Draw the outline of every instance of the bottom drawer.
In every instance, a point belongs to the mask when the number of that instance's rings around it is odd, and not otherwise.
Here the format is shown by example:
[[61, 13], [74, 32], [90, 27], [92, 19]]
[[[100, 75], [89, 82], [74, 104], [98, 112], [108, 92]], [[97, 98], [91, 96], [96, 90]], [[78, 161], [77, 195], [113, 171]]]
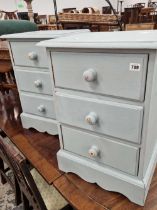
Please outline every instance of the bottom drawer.
[[32, 114], [48, 118], [56, 119], [55, 112], [54, 101], [53, 96], [44, 96], [35, 94], [27, 93], [20, 93], [20, 97], [22, 106], [23, 112], [30, 114]]
[[99, 163], [103, 163], [104, 164], [115, 168], [132, 175], [137, 175], [138, 171], [139, 151], [139, 149], [133, 146], [128, 145], [110, 140], [96, 135], [91, 134], [74, 129], [63, 126], [62, 125], [62, 130], [63, 140], [64, 150], [66, 150], [74, 153], [91, 159]]

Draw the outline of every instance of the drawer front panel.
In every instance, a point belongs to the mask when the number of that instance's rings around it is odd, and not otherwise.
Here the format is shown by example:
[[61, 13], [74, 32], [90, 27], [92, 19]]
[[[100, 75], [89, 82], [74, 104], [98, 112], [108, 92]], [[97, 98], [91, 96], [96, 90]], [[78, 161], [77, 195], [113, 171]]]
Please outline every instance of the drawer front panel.
[[139, 144], [141, 137], [142, 123], [143, 113], [143, 109], [141, 106], [137, 106], [119, 103], [108, 101], [98, 100], [89, 98], [77, 97], [71, 95], [67, 95], [59, 93], [56, 93], [56, 108], [57, 118], [60, 122], [85, 129], [111, 136], [122, 139], [134, 142]]
[[26, 91], [37, 93], [47, 94], [49, 95], [53, 95], [53, 86], [51, 77], [50, 73], [46, 72], [36, 72], [20, 70], [16, 70], [15, 72], [16, 78], [18, 84], [18, 88], [21, 90]]
[[40, 116], [54, 119], [56, 118], [55, 114], [54, 101], [53, 97], [44, 96], [40, 96], [33, 94], [25, 93], [21, 93], [20, 96], [23, 112], [30, 114], [32, 114]]
[[18, 66], [22, 66], [39, 67], [48, 68], [48, 61], [46, 51], [46, 49], [39, 47], [36, 46], [37, 43], [35, 42], [11, 42], [11, 47], [14, 61], [14, 65]]
[[54, 71], [55, 79], [55, 83], [57, 87], [61, 87], [66, 88], [90, 92], [101, 94], [110, 95], [118, 97], [122, 97], [137, 100], [143, 100], [144, 98], [147, 63], [148, 56], [145, 54], [115, 54], [93, 53], [65, 53], [59, 52], [57, 53], [52, 53], [52, 59]]
[[139, 153], [139, 149], [133, 146], [131, 146], [124, 144], [115, 142], [105, 138], [83, 132], [79, 130], [72, 129], [64, 126], [62, 126], [63, 141], [64, 149], [66, 150], [93, 160], [99, 163], [102, 163], [120, 170], [130, 174], [133, 175], [137, 175], [138, 165]]

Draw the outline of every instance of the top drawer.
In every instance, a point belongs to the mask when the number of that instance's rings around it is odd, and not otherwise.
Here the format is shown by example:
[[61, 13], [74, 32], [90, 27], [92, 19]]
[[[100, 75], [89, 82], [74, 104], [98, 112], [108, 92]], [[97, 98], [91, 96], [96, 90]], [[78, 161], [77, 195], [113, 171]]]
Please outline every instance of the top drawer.
[[148, 55], [144, 54], [117, 54], [95, 53], [83, 53], [61, 52], [52, 53], [53, 67], [54, 67], [55, 83], [56, 87], [60, 87], [90, 92], [101, 94], [108, 95], [143, 101], [144, 99], [145, 85]]
[[36, 42], [11, 42], [11, 47], [13, 56], [14, 64], [14, 65], [19, 66], [24, 66], [37, 67], [48, 68], [48, 61], [46, 51], [46, 49], [42, 48], [36, 46]]

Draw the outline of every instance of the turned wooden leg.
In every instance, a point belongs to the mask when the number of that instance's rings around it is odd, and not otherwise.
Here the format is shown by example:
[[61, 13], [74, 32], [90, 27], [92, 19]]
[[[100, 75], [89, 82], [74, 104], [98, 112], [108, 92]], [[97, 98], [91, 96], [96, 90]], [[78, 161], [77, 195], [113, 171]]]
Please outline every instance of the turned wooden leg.
[[[3, 171], [4, 173], [4, 163], [3, 159], [0, 158], [0, 171]], [[1, 183], [4, 184], [7, 182], [5, 178], [1, 172]]]
[[22, 193], [22, 195], [20, 196], [22, 196], [23, 210], [30, 210], [30, 207], [29, 202], [25, 195]]
[[16, 178], [14, 178], [15, 194], [15, 205], [18, 206], [20, 205], [22, 201], [21, 198], [21, 192], [18, 182]]

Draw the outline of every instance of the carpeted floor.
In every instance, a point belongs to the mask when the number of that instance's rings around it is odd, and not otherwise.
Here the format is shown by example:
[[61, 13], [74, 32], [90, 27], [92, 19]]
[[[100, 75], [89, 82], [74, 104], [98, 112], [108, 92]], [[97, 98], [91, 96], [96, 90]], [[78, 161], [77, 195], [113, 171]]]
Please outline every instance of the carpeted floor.
[[[13, 191], [10, 185], [10, 184], [7, 183], [3, 185], [3, 183], [2, 185], [0, 181], [0, 210], [23, 210], [22, 206], [16, 207], [15, 204], [15, 196]], [[11, 180], [13, 176], [13, 175], [11, 171], [9, 172], [8, 173], [8, 178], [9, 176]], [[6, 168], [6, 165], [5, 166]]]
[[7, 183], [4, 185], [3, 186], [0, 182], [0, 210], [13, 210], [14, 206], [15, 208], [14, 204], [15, 196], [14, 198], [14, 193], [12, 189], [8, 183]]

